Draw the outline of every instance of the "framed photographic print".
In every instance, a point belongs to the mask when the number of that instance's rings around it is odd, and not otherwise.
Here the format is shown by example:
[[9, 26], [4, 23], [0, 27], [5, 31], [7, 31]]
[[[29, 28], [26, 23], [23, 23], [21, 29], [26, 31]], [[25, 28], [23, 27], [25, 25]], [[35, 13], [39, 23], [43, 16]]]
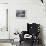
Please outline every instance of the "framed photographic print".
[[25, 10], [16, 10], [16, 17], [25, 17]]

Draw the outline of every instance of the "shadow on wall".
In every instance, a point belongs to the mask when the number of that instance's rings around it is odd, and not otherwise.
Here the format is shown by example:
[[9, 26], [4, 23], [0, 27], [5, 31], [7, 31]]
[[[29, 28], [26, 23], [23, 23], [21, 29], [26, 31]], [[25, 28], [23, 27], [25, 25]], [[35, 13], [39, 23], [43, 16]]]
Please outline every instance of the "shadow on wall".
[[43, 27], [44, 26], [40, 25], [40, 38], [42, 41], [42, 45], [45, 46], [44, 43], [43, 31]]

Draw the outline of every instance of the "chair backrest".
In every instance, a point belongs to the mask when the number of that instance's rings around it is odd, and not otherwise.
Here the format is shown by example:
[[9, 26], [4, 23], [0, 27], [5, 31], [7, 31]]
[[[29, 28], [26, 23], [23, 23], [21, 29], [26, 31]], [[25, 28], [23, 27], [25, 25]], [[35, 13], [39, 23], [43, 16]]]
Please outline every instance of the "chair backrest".
[[33, 23], [31, 24], [27, 23], [27, 29], [28, 33], [32, 35], [33, 33], [35, 35], [39, 33], [40, 31], [40, 24]]

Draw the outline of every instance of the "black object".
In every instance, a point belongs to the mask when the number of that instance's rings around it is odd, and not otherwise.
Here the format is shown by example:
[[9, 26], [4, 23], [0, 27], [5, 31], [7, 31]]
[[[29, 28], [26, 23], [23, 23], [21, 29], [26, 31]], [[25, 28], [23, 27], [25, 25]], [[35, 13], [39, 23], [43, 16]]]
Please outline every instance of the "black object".
[[33, 35], [38, 35], [40, 32], [40, 24], [35, 24], [37, 23], [28, 24], [27, 22], [27, 30], [28, 34], [32, 35], [35, 34]]
[[16, 10], [16, 17], [25, 17], [25, 10]]
[[43, 0], [40, 1], [43, 3]]
[[[40, 38], [39, 40], [40, 27], [40, 24], [33, 23], [31, 24], [27, 23], [27, 31], [22, 31], [22, 34], [18, 35], [20, 36], [20, 45], [22, 41], [26, 41], [25, 40], [30, 42], [31, 44], [31, 46], [32, 46], [34, 42], [39, 43]], [[29, 39], [27, 38], [26, 40], [24, 37], [25, 34], [28, 34], [33, 36]]]

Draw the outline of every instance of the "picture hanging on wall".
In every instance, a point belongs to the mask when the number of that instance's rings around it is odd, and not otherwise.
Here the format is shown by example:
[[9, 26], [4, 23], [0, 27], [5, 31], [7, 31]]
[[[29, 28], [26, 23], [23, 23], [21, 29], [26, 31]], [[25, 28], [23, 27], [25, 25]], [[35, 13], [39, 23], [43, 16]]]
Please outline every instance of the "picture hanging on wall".
[[16, 17], [25, 17], [25, 10], [16, 10]]

